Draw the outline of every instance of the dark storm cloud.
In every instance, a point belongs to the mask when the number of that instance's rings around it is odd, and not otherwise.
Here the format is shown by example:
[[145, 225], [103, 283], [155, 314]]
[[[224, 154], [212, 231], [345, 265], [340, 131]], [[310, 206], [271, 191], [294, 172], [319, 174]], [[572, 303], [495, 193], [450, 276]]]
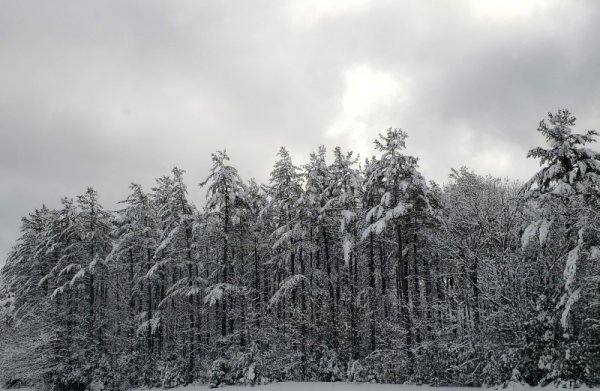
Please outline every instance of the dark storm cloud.
[[201, 204], [204, 192], [194, 185], [206, 177], [212, 151], [226, 147], [243, 176], [266, 180], [279, 145], [286, 145], [298, 161], [319, 144], [340, 145], [369, 154], [369, 142], [387, 126], [400, 126], [409, 133], [409, 151], [419, 156], [424, 175], [443, 182], [450, 168], [466, 164], [483, 173], [526, 179], [536, 168], [536, 163], [525, 159], [526, 151], [540, 141], [534, 128], [547, 111], [568, 106], [581, 120], [580, 125], [594, 128], [600, 121], [600, 51], [597, 44], [599, 7], [597, 2], [508, 2], [508, 9], [484, 1], [330, 1], [276, 2], [154, 2], [150, 1], [68, 2], [19, 1], [1, 3], [0, 25], [0, 263], [18, 234], [19, 218], [41, 204], [58, 205], [60, 197], [81, 194], [89, 184], [97, 188], [107, 208], [126, 196], [129, 181], [139, 182], [149, 189], [154, 179], [177, 165], [186, 169], [192, 200]]

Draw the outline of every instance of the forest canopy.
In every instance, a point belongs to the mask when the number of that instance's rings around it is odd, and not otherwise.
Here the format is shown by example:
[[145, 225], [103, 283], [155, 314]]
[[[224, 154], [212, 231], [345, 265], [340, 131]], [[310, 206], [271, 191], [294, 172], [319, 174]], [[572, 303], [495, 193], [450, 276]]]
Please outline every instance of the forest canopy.
[[189, 199], [182, 169], [175, 168], [147, 190], [134, 183], [117, 210], [104, 210], [93, 187], [74, 198], [62, 198], [60, 209], [38, 208], [22, 219], [21, 233], [0, 273], [0, 381], [8, 386], [39, 385], [55, 390], [116, 390], [142, 386], [173, 387], [194, 382], [251, 385], [277, 381], [302, 380], [410, 383], [437, 385], [498, 385], [513, 381], [531, 384], [599, 385], [600, 377], [600, 154], [589, 148], [598, 131], [575, 132], [575, 117], [567, 110], [559, 110], [540, 122], [538, 129], [548, 144], [531, 149], [527, 156], [540, 161], [541, 169], [526, 184], [479, 174], [467, 168], [452, 169], [446, 186], [429, 182], [419, 173], [418, 159], [405, 153], [407, 133], [390, 127], [374, 141], [378, 154], [362, 160], [352, 152], [334, 148], [331, 160], [324, 146], [310, 155], [307, 165], [296, 166], [287, 150], [281, 147], [267, 184], [243, 180], [223, 150], [212, 154], [212, 169], [199, 185], [207, 192], [205, 205], [198, 209]]

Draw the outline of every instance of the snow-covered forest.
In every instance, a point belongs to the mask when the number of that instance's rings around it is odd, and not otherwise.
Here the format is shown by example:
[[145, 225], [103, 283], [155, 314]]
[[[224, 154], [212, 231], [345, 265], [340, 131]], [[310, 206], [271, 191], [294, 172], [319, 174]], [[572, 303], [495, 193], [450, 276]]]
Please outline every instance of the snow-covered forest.
[[38, 208], [22, 219], [21, 233], [0, 273], [0, 381], [6, 386], [43, 385], [56, 390], [117, 390], [140, 386], [171, 387], [193, 383], [215, 386], [238, 384], [252, 385], [280, 381], [343, 381], [467, 386], [494, 385], [516, 382], [531, 384], [600, 385], [600, 154], [587, 147], [599, 133], [575, 130], [575, 117], [561, 109], [538, 124], [548, 144], [531, 150], [527, 156], [540, 161], [541, 169], [526, 184], [482, 175], [466, 168], [451, 170], [447, 186], [427, 181], [419, 172], [417, 157], [406, 155], [407, 134], [391, 128], [374, 140], [378, 155], [364, 159], [347, 150], [318, 148], [305, 165], [296, 166], [287, 151], [281, 147], [266, 185], [241, 178], [223, 150], [212, 155], [212, 168], [205, 178], [190, 178], [206, 190], [206, 201], [189, 199], [182, 168], [159, 178], [150, 190], [133, 183], [118, 210], [104, 210], [94, 188], [74, 198], [64, 198], [60, 209]]

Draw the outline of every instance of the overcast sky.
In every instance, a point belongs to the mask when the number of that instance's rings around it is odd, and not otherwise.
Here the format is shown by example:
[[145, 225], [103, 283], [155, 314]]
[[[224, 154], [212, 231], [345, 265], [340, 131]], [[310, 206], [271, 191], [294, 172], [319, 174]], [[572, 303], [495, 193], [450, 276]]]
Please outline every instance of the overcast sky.
[[580, 128], [600, 128], [600, 1], [370, 1], [366, 0], [250, 1], [0, 1], [0, 265], [17, 236], [21, 217], [43, 203], [58, 207], [60, 197], [80, 195], [90, 184], [99, 191], [102, 203], [109, 209], [128, 194], [128, 183], [135, 181], [150, 189], [154, 178], [167, 173], [175, 165], [185, 169], [191, 200], [201, 205], [205, 193], [196, 185], [207, 175], [211, 152], [225, 147], [243, 177], [266, 181], [279, 146], [285, 145], [298, 163], [323, 143], [331, 149], [337, 145], [371, 156], [375, 135], [393, 125], [409, 133], [408, 152], [419, 157], [421, 170], [428, 179], [445, 182], [450, 168], [466, 165], [481, 173], [527, 180], [539, 166], [525, 158], [527, 150], [542, 142], [535, 130], [539, 120], [559, 107], [567, 107], [579, 118]]

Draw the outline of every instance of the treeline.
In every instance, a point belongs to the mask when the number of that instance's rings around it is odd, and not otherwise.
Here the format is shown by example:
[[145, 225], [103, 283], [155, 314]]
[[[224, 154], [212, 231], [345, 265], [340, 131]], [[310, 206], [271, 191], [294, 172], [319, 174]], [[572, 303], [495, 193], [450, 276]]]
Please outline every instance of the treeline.
[[150, 192], [133, 183], [119, 210], [107, 211], [100, 205], [96, 191], [90, 188], [75, 199], [64, 198], [59, 209], [38, 208], [22, 220], [21, 235], [1, 271], [0, 306], [0, 378], [6, 385], [33, 384], [56, 390], [116, 390], [139, 386], [172, 387], [186, 383], [251, 384], [290, 380], [352, 381], [460, 385], [500, 384], [515, 381], [536, 384], [561, 383], [575, 385], [600, 383], [600, 155], [586, 147], [598, 132], [574, 133], [575, 118], [564, 109], [542, 121], [538, 129], [547, 139], [549, 147], [532, 149], [528, 155], [541, 160], [542, 168], [527, 184], [481, 176], [467, 169], [452, 170], [448, 186], [427, 183], [418, 170], [417, 159], [404, 153], [406, 133], [391, 128], [374, 142], [380, 155], [361, 161], [352, 153], [335, 148], [330, 162], [323, 146], [312, 154], [307, 164], [297, 168], [285, 148], [280, 149], [267, 186], [242, 180], [224, 152], [213, 154], [210, 175], [200, 184], [207, 192], [205, 207], [198, 209], [189, 200], [181, 169], [159, 178]]

